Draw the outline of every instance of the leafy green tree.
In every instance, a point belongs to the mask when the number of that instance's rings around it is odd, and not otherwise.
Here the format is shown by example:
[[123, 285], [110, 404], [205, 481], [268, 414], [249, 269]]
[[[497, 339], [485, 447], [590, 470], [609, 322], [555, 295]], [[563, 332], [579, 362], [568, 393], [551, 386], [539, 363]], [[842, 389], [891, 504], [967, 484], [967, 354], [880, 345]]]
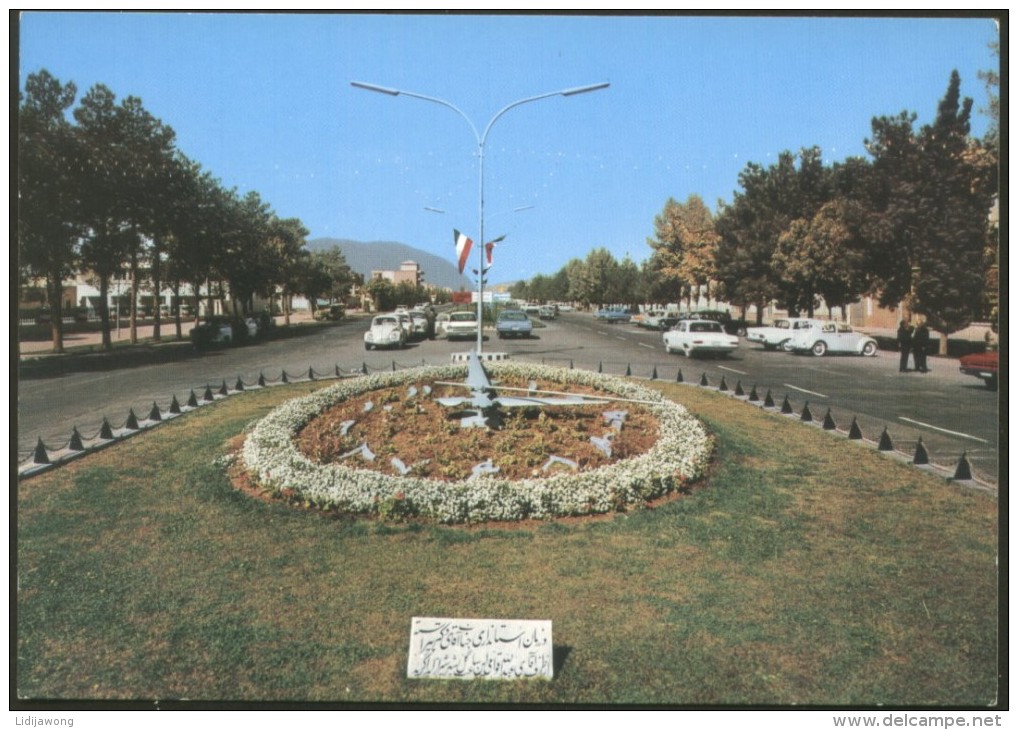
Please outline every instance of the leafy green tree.
[[74, 148], [76, 140], [65, 113], [73, 104], [77, 92], [74, 83], [63, 84], [44, 70], [28, 76], [19, 106], [18, 129], [18, 250], [20, 268], [45, 279], [46, 298], [51, 308], [51, 325], [53, 353], [64, 351], [62, 317], [63, 280], [74, 273], [76, 262], [76, 243], [81, 233], [74, 172], [77, 155]]
[[365, 287], [372, 300], [376, 311], [389, 311], [395, 308], [396, 304], [396, 288], [391, 281], [381, 277], [377, 277], [368, 282]]
[[[128, 219], [138, 235], [128, 253], [131, 284], [130, 336], [132, 344], [138, 341], [137, 321], [139, 312], [139, 293], [143, 278], [142, 264], [147, 260], [152, 286], [157, 300], [161, 287], [162, 253], [170, 226], [175, 165], [174, 131], [147, 111], [139, 98], [128, 95], [117, 109], [122, 119], [118, 153], [126, 156], [131, 162], [121, 171], [122, 185], [121, 195], [128, 208]], [[157, 305], [155, 309], [157, 339], [159, 334], [160, 311]]]
[[288, 268], [286, 277], [282, 287], [282, 309], [286, 324], [289, 325], [291, 312], [290, 303], [293, 294], [303, 294], [309, 301], [314, 312], [318, 299], [328, 297], [333, 285], [334, 281], [327, 267], [322, 261], [306, 250], [302, 250]]
[[960, 76], [954, 71], [933, 124], [925, 126], [917, 133], [911, 128], [916, 115], [903, 113], [894, 119], [882, 118], [873, 121], [873, 138], [867, 144], [874, 161], [875, 182], [869, 238], [875, 250], [881, 250], [893, 262], [878, 270], [876, 278], [885, 305], [907, 298], [913, 311], [926, 317], [931, 327], [941, 332], [941, 353], [946, 353], [947, 335], [968, 325], [979, 312], [985, 293], [985, 262], [990, 210], [995, 192], [992, 182], [981, 173], [976, 145], [969, 135], [972, 99], [960, 97]]
[[121, 273], [129, 253], [140, 245], [140, 238], [134, 218], [135, 210], [128, 189], [132, 181], [130, 152], [124, 144], [127, 135], [125, 113], [116, 105], [114, 93], [100, 83], [90, 89], [73, 113], [78, 124], [76, 128], [79, 155], [75, 169], [80, 203], [80, 221], [85, 229], [81, 249], [81, 264], [97, 278], [100, 295], [99, 308], [102, 330], [102, 347], [109, 351], [112, 347], [108, 304], [110, 285], [113, 278]]
[[330, 284], [325, 293], [331, 301], [345, 301], [349, 294], [351, 286], [355, 283], [356, 277], [349, 266], [341, 249], [337, 245], [323, 251], [315, 251], [311, 253], [312, 259], [319, 263], [326, 271], [330, 279]]
[[774, 255], [779, 239], [797, 219], [809, 221], [832, 194], [819, 147], [800, 149], [798, 169], [795, 156], [789, 150], [780, 154], [777, 163], [766, 168], [754, 163], [748, 164], [738, 178], [742, 192], [736, 192], [732, 205], [722, 205], [716, 220], [716, 229], [720, 237], [715, 256], [717, 274], [729, 299], [745, 308], [750, 303], [757, 305], [757, 322], [762, 323], [763, 309], [767, 302], [778, 298], [791, 303], [801, 298], [795, 282], [774, 267]]
[[863, 254], [858, 245], [859, 212], [848, 200], [840, 199], [825, 204], [811, 219], [796, 219], [780, 237], [774, 255], [774, 268], [781, 271], [791, 290], [796, 292], [796, 297], [788, 302], [797, 310], [806, 309], [808, 317], [813, 317], [820, 296], [830, 308], [841, 307], [843, 315], [848, 304], [857, 300], [864, 285], [861, 280]]
[[250, 191], [242, 198], [234, 200], [234, 204], [228, 208], [228, 229], [222, 232], [225, 245], [220, 263], [220, 269], [228, 285], [234, 313], [250, 314], [252, 307], [253, 297], [258, 294], [268, 297], [272, 291], [280, 260], [272, 248], [271, 241], [274, 215], [268, 203], [255, 191]]
[[603, 306], [607, 303], [619, 303], [625, 295], [618, 287], [618, 271], [619, 265], [611, 253], [605, 248], [601, 247], [590, 251], [581, 268], [574, 272], [576, 277], [570, 277], [571, 285], [578, 294], [578, 299], [583, 302]]

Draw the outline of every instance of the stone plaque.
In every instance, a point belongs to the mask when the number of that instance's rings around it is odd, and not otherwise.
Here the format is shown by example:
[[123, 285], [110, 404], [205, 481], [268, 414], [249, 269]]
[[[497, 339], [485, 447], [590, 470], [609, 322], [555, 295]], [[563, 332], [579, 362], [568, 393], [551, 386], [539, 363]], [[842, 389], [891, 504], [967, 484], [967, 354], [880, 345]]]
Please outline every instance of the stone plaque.
[[548, 620], [513, 620], [416, 617], [412, 618], [407, 678], [511, 679], [540, 677], [549, 679], [553, 677], [552, 621]]

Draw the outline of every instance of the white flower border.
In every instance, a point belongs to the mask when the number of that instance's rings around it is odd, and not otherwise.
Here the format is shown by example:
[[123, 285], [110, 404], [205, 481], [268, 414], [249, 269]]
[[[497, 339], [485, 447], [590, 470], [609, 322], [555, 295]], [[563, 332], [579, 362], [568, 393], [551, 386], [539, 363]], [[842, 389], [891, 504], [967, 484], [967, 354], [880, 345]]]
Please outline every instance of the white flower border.
[[659, 439], [647, 453], [588, 472], [560, 472], [545, 478], [511, 480], [494, 475], [452, 482], [411, 476], [398, 476], [336, 464], [321, 465], [305, 457], [295, 446], [294, 437], [307, 422], [332, 405], [370, 391], [440, 379], [464, 378], [466, 365], [425, 367], [393, 373], [377, 374], [342, 382], [312, 394], [286, 402], [258, 422], [246, 438], [242, 453], [244, 465], [260, 484], [276, 491], [291, 489], [301, 500], [322, 508], [365, 514], [379, 513], [380, 505], [395, 500], [407, 500], [401, 505], [411, 513], [445, 523], [469, 523], [598, 514], [615, 511], [660, 497], [702, 476], [711, 458], [715, 442], [702, 423], [683, 406], [667, 400], [655, 391], [615, 377], [583, 371], [513, 361], [488, 363], [485, 367], [494, 376], [547, 379], [558, 383], [592, 386], [623, 397], [657, 402], [650, 408], [659, 421]]

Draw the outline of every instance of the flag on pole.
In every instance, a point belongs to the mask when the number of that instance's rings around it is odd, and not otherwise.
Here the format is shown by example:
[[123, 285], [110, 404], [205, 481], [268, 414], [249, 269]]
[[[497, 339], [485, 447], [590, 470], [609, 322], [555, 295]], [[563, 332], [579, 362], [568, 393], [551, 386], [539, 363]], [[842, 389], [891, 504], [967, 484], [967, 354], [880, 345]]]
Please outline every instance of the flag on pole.
[[493, 250], [495, 246], [506, 238], [506, 234], [499, 237], [485, 244], [485, 249], [487, 265], [487, 268], [490, 268], [493, 262]]
[[456, 250], [457, 254], [459, 273], [462, 274], [466, 265], [470, 251], [472, 247], [472, 240], [454, 228], [454, 237]]

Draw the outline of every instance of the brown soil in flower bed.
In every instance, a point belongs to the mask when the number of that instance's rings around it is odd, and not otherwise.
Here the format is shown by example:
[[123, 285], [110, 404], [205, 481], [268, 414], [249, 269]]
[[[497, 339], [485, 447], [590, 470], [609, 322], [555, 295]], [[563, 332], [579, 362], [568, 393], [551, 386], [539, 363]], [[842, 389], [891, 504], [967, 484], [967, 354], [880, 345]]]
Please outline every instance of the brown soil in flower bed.
[[[397, 457], [416, 476], [453, 481], [471, 476], [474, 467], [490, 458], [502, 477], [513, 479], [547, 476], [558, 469], [571, 470], [567, 465], [555, 464], [547, 471], [543, 469], [552, 455], [576, 461], [580, 471], [588, 471], [647, 452], [658, 439], [658, 420], [642, 405], [620, 402], [575, 406], [503, 408], [504, 422], [500, 430], [460, 427], [460, 409], [443, 407], [433, 398], [466, 395], [465, 389], [439, 386], [423, 381], [415, 384], [419, 394], [409, 398], [409, 386], [381, 389], [349, 399], [319, 414], [302, 429], [295, 440], [300, 451], [318, 463], [336, 463], [398, 475], [392, 460]], [[537, 389], [595, 394], [595, 389], [553, 382], [537, 383]], [[605, 420], [605, 411], [627, 411], [623, 428], [616, 432]], [[610, 458], [590, 442], [590, 437], [601, 437], [614, 433]], [[356, 455], [340, 460], [343, 455], [359, 448], [364, 443], [375, 455], [373, 462]], [[343, 422], [356, 421], [344, 437], [341, 432]], [[499, 384], [516, 387], [527, 386], [504, 378]], [[434, 388], [430, 395], [423, 394], [425, 384]], [[364, 411], [370, 401], [372, 409]]]

